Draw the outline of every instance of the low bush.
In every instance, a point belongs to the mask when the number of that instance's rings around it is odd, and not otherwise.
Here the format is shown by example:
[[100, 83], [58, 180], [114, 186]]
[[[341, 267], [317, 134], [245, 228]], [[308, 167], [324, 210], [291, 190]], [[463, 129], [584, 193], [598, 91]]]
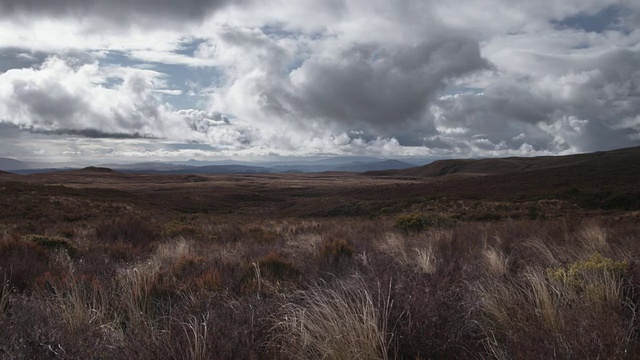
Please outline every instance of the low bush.
[[44, 248], [52, 250], [65, 250], [70, 257], [74, 257], [78, 254], [78, 250], [77, 246], [67, 239], [61, 237], [53, 236], [33, 235], [33, 234], [22, 237], [24, 241], [36, 243]]
[[158, 230], [151, 220], [134, 217], [118, 217], [113, 219], [100, 221], [95, 227], [95, 232], [96, 236], [101, 242], [112, 243], [119, 242], [130, 243], [136, 246], [143, 246], [148, 245], [156, 240], [160, 235]]
[[411, 214], [407, 214], [396, 217], [396, 226], [406, 232], [419, 232], [428, 229], [450, 228], [455, 225], [455, 220], [438, 215], [413, 213]]
[[333, 240], [325, 241], [322, 246], [321, 252], [322, 256], [334, 262], [337, 262], [344, 258], [351, 258], [353, 254], [354, 250], [352, 246], [348, 244], [344, 239], [340, 239], [338, 240]]
[[260, 273], [260, 276], [267, 279], [275, 281], [282, 280], [291, 280], [295, 278], [299, 275], [299, 271], [292, 262], [288, 261], [277, 252], [271, 252], [268, 254], [260, 258], [255, 262]]

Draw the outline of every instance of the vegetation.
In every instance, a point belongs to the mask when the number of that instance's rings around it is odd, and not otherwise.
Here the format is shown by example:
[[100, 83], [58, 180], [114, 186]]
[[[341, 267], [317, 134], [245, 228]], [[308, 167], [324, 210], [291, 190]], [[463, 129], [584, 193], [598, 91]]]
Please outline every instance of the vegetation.
[[[23, 215], [6, 210], [0, 216], [0, 359], [230, 359], [518, 359], [567, 358], [636, 359], [640, 353], [640, 246], [640, 214], [631, 211], [586, 209], [558, 200], [497, 201], [440, 197], [356, 200], [352, 207], [325, 201], [338, 191], [360, 194], [347, 185], [337, 189], [317, 183], [305, 197], [288, 188], [297, 198], [289, 203], [279, 188], [267, 189], [274, 179], [236, 187], [236, 192], [210, 195], [195, 185], [142, 176], [113, 189], [60, 187], [10, 183], [0, 183], [0, 200]], [[151, 181], [161, 194], [181, 193], [183, 203], [146, 195]], [[585, 191], [568, 191], [574, 198]], [[341, 209], [340, 216], [331, 210], [334, 205]], [[192, 212], [192, 207], [209, 211]], [[226, 178], [218, 178], [221, 188]]]

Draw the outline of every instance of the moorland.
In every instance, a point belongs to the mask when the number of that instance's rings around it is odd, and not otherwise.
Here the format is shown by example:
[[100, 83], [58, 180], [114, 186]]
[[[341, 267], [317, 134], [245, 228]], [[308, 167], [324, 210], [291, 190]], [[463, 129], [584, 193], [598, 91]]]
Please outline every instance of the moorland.
[[13, 359], [491, 359], [640, 359], [640, 147], [603, 152], [557, 157], [438, 161], [421, 167], [360, 173], [340, 172], [282, 174], [195, 174], [123, 173], [100, 167], [22, 175], [0, 171], [0, 358]]

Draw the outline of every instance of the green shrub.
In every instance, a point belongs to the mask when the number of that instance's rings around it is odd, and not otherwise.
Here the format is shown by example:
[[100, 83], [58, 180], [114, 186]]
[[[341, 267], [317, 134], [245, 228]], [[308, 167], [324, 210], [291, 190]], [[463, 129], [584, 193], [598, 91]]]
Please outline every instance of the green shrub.
[[421, 214], [413, 213], [398, 216], [396, 219], [396, 226], [406, 232], [417, 232], [428, 229], [435, 228], [452, 228], [455, 224], [455, 220], [442, 216], [430, 214]]
[[181, 221], [174, 220], [166, 224], [163, 228], [161, 235], [165, 237], [172, 238], [176, 237], [183, 236], [191, 237], [199, 235], [199, 230], [195, 226], [181, 222]]
[[616, 261], [610, 258], [603, 257], [601, 254], [596, 252], [589, 259], [575, 262], [565, 267], [547, 268], [547, 275], [553, 280], [576, 284], [584, 283], [585, 279], [598, 274], [607, 273], [618, 276], [622, 276], [627, 270], [629, 266], [628, 261]]
[[23, 237], [24, 241], [35, 243], [47, 249], [54, 250], [58, 250], [60, 249], [65, 250], [70, 257], [73, 257], [77, 255], [78, 251], [77, 247], [67, 239], [62, 237], [37, 235], [33, 234], [34, 235], [27, 235]]

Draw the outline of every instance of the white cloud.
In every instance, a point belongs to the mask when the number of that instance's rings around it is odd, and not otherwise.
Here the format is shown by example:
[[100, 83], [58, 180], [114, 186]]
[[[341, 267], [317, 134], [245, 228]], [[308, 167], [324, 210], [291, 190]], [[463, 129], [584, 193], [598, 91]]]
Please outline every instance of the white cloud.
[[[74, 0], [14, 2], [0, 0], [0, 52], [13, 52], [15, 60], [1, 60], [0, 85], [0, 120], [37, 134], [42, 141], [47, 137], [150, 137], [208, 146], [207, 150], [191, 149], [199, 154], [257, 155], [274, 153], [291, 155], [364, 153], [416, 155], [434, 154], [475, 155], [567, 153], [634, 145], [639, 141], [637, 116], [640, 105], [640, 29], [640, 6], [633, 1], [587, 0], [551, 1], [532, 4], [504, 0], [427, 2], [409, 0], [251, 1], [216, 1], [192, 0], [181, 3], [87, 1]], [[565, 19], [596, 18], [602, 9], [613, 9], [618, 22], [600, 33], [562, 24]], [[146, 146], [114, 150], [122, 156], [170, 156], [189, 152], [169, 148], [161, 140], [137, 140]], [[78, 141], [78, 147], [94, 157], [106, 154]], [[199, 77], [202, 67], [214, 74], [205, 79]], [[200, 105], [187, 98], [203, 99]]]

